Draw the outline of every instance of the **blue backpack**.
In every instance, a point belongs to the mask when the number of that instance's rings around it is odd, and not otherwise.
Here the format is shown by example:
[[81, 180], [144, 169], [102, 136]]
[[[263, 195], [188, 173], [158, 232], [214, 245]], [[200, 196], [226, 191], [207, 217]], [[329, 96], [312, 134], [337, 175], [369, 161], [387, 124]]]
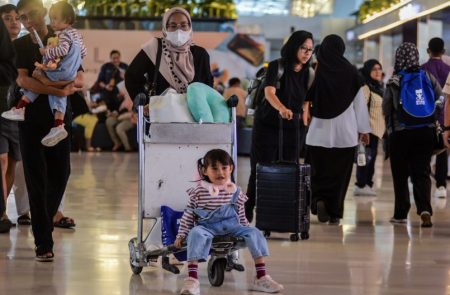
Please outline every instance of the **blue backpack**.
[[410, 72], [402, 71], [399, 73], [402, 77], [400, 85], [400, 96], [398, 112], [398, 119], [401, 125], [406, 127], [415, 128], [423, 127], [436, 122], [435, 113], [436, 106], [435, 101], [436, 100], [434, 90], [431, 83], [424, 70]]

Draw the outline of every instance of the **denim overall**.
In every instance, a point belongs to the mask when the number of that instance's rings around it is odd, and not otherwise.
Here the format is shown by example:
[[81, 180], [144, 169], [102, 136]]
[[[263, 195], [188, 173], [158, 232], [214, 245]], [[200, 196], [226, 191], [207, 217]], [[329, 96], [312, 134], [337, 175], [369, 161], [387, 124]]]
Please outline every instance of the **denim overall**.
[[[50, 70], [46, 72], [47, 77], [52, 81], [70, 81], [75, 79], [78, 71], [80, 67], [82, 61], [81, 56], [81, 50], [80, 46], [76, 43], [72, 43], [72, 44], [67, 55], [62, 58], [56, 70]], [[64, 113], [66, 112], [67, 102], [67, 97], [65, 96], [61, 97], [61, 96], [48, 95], [49, 100], [49, 104], [52, 111], [55, 110]], [[29, 90], [21, 88], [22, 94], [26, 96], [32, 103], [40, 95]], [[49, 62], [44, 59], [44, 63]]]
[[211, 247], [212, 241], [214, 236], [223, 235], [228, 235], [236, 237], [242, 237], [245, 241], [246, 245], [249, 249], [253, 258], [268, 256], [268, 252], [267, 241], [259, 230], [254, 227], [240, 225], [239, 219], [237, 201], [240, 194], [240, 187], [234, 193], [230, 203], [221, 206], [213, 211], [209, 211], [201, 209], [194, 209], [193, 212], [199, 219], [196, 226], [192, 228], [188, 235], [187, 242], [187, 261], [206, 261]]

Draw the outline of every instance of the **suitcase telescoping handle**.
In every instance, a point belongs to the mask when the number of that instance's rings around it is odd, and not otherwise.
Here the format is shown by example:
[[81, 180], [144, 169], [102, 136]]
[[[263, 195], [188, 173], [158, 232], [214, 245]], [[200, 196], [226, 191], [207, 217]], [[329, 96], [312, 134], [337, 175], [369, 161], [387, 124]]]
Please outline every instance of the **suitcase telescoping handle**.
[[[300, 121], [300, 115], [299, 113], [295, 113], [294, 112], [293, 117], [295, 128], [295, 163], [299, 165], [299, 157], [300, 149], [299, 145], [300, 145], [299, 141], [300, 139], [299, 135], [300, 125], [299, 127]], [[279, 117], [279, 133], [278, 144], [279, 142], [278, 149], [278, 160], [279, 162], [283, 162], [283, 119], [280, 114]]]

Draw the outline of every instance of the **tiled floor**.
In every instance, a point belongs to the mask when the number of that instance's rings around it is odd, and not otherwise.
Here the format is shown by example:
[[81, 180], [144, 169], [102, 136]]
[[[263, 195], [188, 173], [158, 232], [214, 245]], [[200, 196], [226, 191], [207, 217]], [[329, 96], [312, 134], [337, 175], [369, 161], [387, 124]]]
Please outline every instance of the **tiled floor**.
[[[419, 219], [413, 206], [407, 225], [393, 225], [388, 222], [393, 210], [393, 189], [388, 163], [379, 160], [377, 164], [376, 182], [377, 198], [352, 197], [353, 184], [349, 189], [345, 206], [345, 216], [340, 226], [321, 225], [313, 218], [309, 241], [290, 242], [287, 234], [274, 234], [269, 241], [271, 256], [266, 260], [271, 276], [286, 286], [283, 294], [331, 294], [336, 295], [355, 294], [450, 294], [450, 214], [445, 200], [433, 200], [435, 214], [433, 218], [435, 226], [430, 229], [421, 229]], [[33, 240], [29, 227], [21, 226], [13, 228], [9, 234], [0, 234], [0, 294], [47, 294], [51, 295], [74, 294], [86, 295], [95, 294], [152, 294], [177, 294], [187, 270], [182, 268], [181, 275], [175, 275], [156, 267], [145, 268], [140, 276], [132, 275], [129, 265], [128, 240], [136, 235], [137, 219], [137, 154], [122, 154], [100, 153], [96, 154], [72, 154], [72, 173], [67, 190], [66, 214], [75, 218], [77, 225], [75, 230], [56, 229], [54, 233], [56, 260], [52, 263], [39, 263], [34, 261]], [[247, 269], [244, 273], [226, 273], [224, 285], [218, 288], [209, 286], [204, 263], [200, 269], [202, 294], [252, 294], [247, 289], [255, 273], [248, 252], [243, 249], [241, 259]], [[245, 188], [248, 175], [248, 158], [239, 158], [239, 183]], [[10, 211], [15, 205], [10, 203]]]

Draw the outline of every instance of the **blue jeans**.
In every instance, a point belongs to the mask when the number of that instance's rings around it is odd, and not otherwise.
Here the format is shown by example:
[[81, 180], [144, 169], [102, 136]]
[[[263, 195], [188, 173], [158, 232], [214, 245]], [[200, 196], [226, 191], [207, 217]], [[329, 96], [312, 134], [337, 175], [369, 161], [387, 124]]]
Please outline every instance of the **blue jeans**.
[[214, 236], [223, 235], [229, 235], [235, 237], [242, 237], [245, 241], [247, 247], [248, 247], [253, 258], [268, 256], [268, 252], [267, 241], [259, 230], [254, 227], [244, 226], [239, 223], [239, 217], [237, 213], [237, 201], [241, 189], [237, 189], [232, 198], [231, 203], [223, 205], [213, 211], [209, 211], [198, 209], [194, 209], [194, 213], [199, 217], [198, 225], [191, 229], [188, 235], [187, 244], [187, 257], [188, 261], [205, 261], [208, 257]]
[[[201, 225], [197, 225], [189, 231], [187, 242], [187, 261], [206, 261], [209, 254], [213, 238], [222, 233], [217, 233]], [[253, 258], [268, 256], [269, 254], [267, 242], [260, 230], [254, 227], [249, 226], [249, 227], [240, 225], [240, 226], [233, 228], [235, 229], [227, 234], [231, 236], [244, 238], [245, 243]]]
[[[82, 61], [81, 56], [81, 51], [80, 47], [76, 44], [72, 44], [72, 45], [67, 55], [61, 59], [60, 64], [57, 70], [47, 71], [46, 76], [52, 81], [70, 81], [76, 79], [77, 72], [80, 67]], [[48, 95], [49, 100], [49, 104], [52, 111], [55, 110], [64, 113], [66, 112], [67, 102], [67, 97], [65, 96], [61, 97], [61, 96]], [[21, 88], [22, 94], [28, 98], [33, 103], [40, 94], [35, 93], [29, 90]], [[44, 60], [44, 63], [48, 62]]]

